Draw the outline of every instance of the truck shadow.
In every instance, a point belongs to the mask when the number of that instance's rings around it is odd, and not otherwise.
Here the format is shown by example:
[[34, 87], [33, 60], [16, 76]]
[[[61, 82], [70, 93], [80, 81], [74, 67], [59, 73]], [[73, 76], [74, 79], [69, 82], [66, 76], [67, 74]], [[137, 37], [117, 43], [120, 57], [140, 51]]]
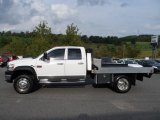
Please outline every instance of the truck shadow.
[[[18, 120], [22, 120], [20, 119], [27, 120], [160, 120], [160, 112], [140, 112], [136, 111], [138, 112], [128, 112], [120, 113], [108, 114], [110, 113], [95, 115], [89, 115], [85, 113], [82, 113], [77, 116], [73, 117], [60, 117], [62, 116], [56, 117], [52, 117], [54, 116], [50, 117], [51, 116], [42, 117], [37, 116], [33, 118], [19, 118], [18, 116], [14, 117]], [[8, 120], [4, 118], [7, 116], [2, 116], [0, 117], [4, 120]]]
[[99, 89], [103, 88], [101, 89], [106, 88], [110, 89], [110, 90], [115, 92], [113, 88], [110, 84], [103, 84], [101, 85], [92, 85], [93, 88]]
[[44, 85], [46, 86], [42, 85], [41, 88], [85, 88], [85, 86], [83, 85]]
[[77, 85], [73, 84], [75, 85], [71, 84], [63, 84], [65, 85], [61, 84], [60, 85], [58, 84], [56, 85], [43, 85], [39, 86], [36, 90], [35, 88], [35, 91], [42, 88], [85, 88], [87, 86], [91, 86], [96, 89], [105, 89], [103, 88], [107, 89], [111, 89], [109, 90], [114, 91], [111, 85], [107, 84], [99, 85], [95, 85], [97, 86], [86, 84]]

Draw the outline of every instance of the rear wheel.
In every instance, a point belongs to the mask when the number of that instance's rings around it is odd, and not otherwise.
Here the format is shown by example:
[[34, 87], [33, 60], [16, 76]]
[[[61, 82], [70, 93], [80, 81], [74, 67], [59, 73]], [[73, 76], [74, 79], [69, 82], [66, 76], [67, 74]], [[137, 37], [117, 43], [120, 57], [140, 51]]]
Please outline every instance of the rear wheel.
[[128, 77], [123, 75], [119, 75], [121, 76], [117, 76], [115, 77], [115, 81], [113, 85], [115, 91], [120, 93], [124, 93], [128, 92], [131, 88], [131, 83]]
[[21, 75], [17, 77], [14, 81], [13, 86], [14, 84], [14, 88], [18, 93], [22, 94], [25, 94], [30, 93], [33, 89], [33, 77], [29, 75]]

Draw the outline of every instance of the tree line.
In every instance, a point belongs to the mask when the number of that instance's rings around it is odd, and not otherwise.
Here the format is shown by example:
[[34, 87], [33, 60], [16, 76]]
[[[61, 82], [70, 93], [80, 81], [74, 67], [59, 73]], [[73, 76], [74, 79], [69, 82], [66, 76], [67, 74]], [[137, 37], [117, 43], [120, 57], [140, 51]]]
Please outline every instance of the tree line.
[[66, 29], [65, 34], [55, 34], [50, 31], [52, 31], [51, 29], [46, 22], [41, 22], [30, 32], [22, 32], [18, 33], [9, 31], [5, 32], [5, 31], [0, 32], [0, 54], [5, 53], [9, 53], [18, 55], [29, 56], [36, 56], [55, 46], [68, 46], [66, 45], [73, 46], [83, 46], [86, 48], [92, 48], [94, 51], [94, 55], [99, 58], [108, 56], [113, 57], [123, 58], [124, 57], [136, 57], [141, 53], [141, 49], [139, 49], [136, 45], [137, 42], [150, 42], [151, 36], [151, 35], [130, 36], [119, 38], [115, 36], [109, 36], [105, 37], [99, 36], [93, 36], [81, 35], [77, 26], [73, 23], [67, 26]]

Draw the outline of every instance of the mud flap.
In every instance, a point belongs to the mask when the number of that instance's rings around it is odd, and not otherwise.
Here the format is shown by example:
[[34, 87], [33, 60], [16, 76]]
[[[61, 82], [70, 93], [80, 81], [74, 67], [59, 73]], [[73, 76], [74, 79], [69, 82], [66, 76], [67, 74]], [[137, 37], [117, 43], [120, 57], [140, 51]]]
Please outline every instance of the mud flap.
[[137, 80], [142, 81], [143, 81], [143, 76], [145, 75], [141, 74], [137, 74]]
[[142, 81], [143, 81], [143, 77], [145, 77], [150, 78], [152, 75], [152, 73], [148, 73], [150, 74], [137, 74], [137, 80]]
[[151, 78], [152, 74], [153, 73], [148, 73], [150, 74], [144, 74], [145, 77], [150, 78]]

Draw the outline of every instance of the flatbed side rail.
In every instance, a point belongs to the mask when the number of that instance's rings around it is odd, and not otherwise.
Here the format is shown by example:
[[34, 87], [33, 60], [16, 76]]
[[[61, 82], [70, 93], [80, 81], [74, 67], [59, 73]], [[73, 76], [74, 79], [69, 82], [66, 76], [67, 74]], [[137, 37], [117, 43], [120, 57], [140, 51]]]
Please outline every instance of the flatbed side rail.
[[154, 73], [154, 68], [150, 67], [136, 67], [138, 68], [134, 67], [103, 67], [105, 68], [102, 67], [97, 70], [95, 70], [95, 74], [101, 74], [105, 73], [110, 74], [117, 74], [120, 73], [118, 74], [124, 73], [122, 74], [133, 73], [139, 73], [150, 74]]

